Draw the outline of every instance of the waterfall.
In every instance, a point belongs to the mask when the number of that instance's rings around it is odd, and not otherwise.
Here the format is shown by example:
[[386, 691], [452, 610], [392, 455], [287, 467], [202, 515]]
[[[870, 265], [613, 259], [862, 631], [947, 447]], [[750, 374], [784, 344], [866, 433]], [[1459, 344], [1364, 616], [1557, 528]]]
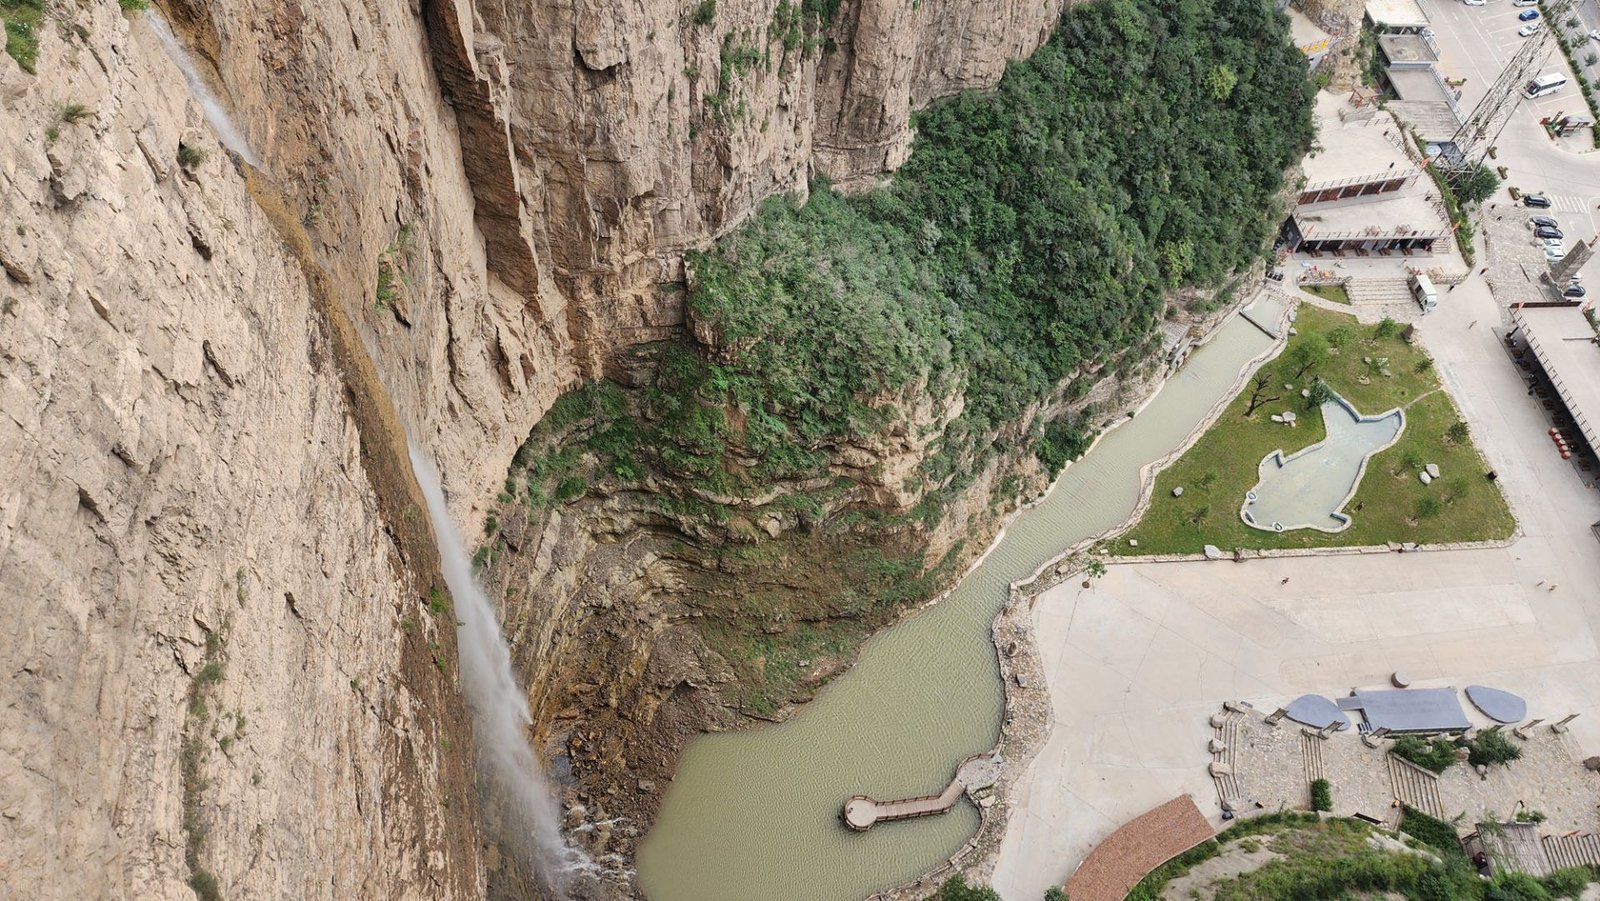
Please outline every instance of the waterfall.
[[195, 63], [166, 22], [153, 10], [146, 10], [146, 20], [169, 56], [181, 71], [192, 96], [200, 106], [203, 114], [222, 144], [252, 166], [259, 167], [260, 162], [220, 101], [203, 80]]
[[501, 633], [493, 605], [476, 580], [465, 544], [449, 515], [438, 474], [416, 443], [408, 439], [411, 464], [424, 496], [438, 546], [442, 572], [455, 604], [460, 668], [478, 747], [486, 819], [499, 819], [501, 836], [558, 896], [564, 896], [574, 875], [594, 872], [594, 864], [562, 838], [558, 808], [526, 733], [532, 721], [526, 698], [515, 680], [509, 649]]

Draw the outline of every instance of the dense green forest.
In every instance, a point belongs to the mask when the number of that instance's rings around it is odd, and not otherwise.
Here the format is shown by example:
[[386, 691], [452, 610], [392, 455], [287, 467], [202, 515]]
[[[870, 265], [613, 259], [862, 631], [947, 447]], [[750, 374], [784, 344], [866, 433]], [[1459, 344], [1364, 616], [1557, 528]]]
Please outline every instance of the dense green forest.
[[[691, 316], [719, 336], [713, 351], [687, 339], [663, 349], [659, 378], [630, 417], [612, 389], [591, 390], [568, 401], [600, 417], [599, 438], [589, 442], [621, 477], [637, 474], [645, 455], [667, 471], [721, 494], [749, 494], [781, 478], [823, 476], [833, 447], [869, 439], [905, 421], [909, 404], [960, 397], [961, 413], [944, 431], [918, 478], [943, 493], [959, 489], [999, 440], [996, 435], [1071, 378], [1071, 391], [1087, 390], [1092, 380], [1081, 374], [1150, 339], [1168, 291], [1184, 285], [1214, 286], [1263, 251], [1283, 173], [1311, 143], [1313, 86], [1281, 15], [1263, 0], [1101, 0], [1069, 8], [1052, 39], [1029, 60], [1013, 63], [993, 92], [971, 92], [937, 103], [917, 117], [913, 154], [889, 185], [849, 198], [818, 181], [806, 203], [775, 197], [745, 226], [707, 252], [692, 255]], [[1084, 437], [1073, 422], [1032, 423], [1029, 440], [1052, 469], [1077, 454]], [[547, 465], [552, 477], [541, 492], [559, 500], [579, 489]], [[551, 420], [585, 413], [563, 407]], [[937, 496], [921, 512], [937, 515]]]
[[689, 300], [694, 316], [713, 324], [733, 350], [676, 383], [745, 413], [744, 442], [761, 462], [756, 479], [815, 471], [828, 443], [867, 436], [906, 399], [964, 391], [965, 408], [943, 460], [955, 460], [1086, 364], [1098, 364], [1147, 335], [1162, 311], [1164, 292], [1186, 284], [1213, 285], [1260, 251], [1283, 172], [1310, 146], [1312, 85], [1282, 17], [1260, 0], [1103, 0], [1068, 9], [1055, 36], [1029, 60], [1013, 64], [994, 93], [968, 92], [919, 114], [913, 155], [889, 186], [848, 199], [819, 182], [804, 207], [779, 197], [734, 236], [691, 260], [698, 279]]

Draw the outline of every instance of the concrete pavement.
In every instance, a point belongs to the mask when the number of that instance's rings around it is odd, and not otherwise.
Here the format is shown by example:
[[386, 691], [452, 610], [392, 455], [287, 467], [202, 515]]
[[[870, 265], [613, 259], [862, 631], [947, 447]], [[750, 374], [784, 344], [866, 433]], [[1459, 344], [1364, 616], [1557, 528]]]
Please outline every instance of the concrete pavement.
[[1034, 610], [1037, 639], [1049, 681], [1055, 721], [1051, 737], [1022, 778], [992, 883], [1008, 901], [1035, 901], [1049, 885], [1059, 884], [1096, 843], [1124, 821], [1180, 792], [1190, 792], [1215, 819], [1220, 813], [1206, 768], [1206, 717], [1225, 700], [1244, 697], [1268, 709], [1306, 691], [1340, 695], [1355, 685], [1381, 685], [1392, 670], [1404, 668], [1422, 685], [1483, 683], [1516, 691], [1529, 700], [1531, 717], [1583, 712], [1572, 733], [1588, 754], [1600, 749], [1600, 549], [1588, 526], [1600, 519], [1600, 498], [1549, 445], [1543, 411], [1528, 399], [1521, 376], [1497, 345], [1501, 309], [1476, 275], [1419, 321], [1418, 330], [1522, 523], [1523, 537], [1509, 548], [1391, 555], [1115, 566], [1089, 590], [1070, 582], [1041, 595]]

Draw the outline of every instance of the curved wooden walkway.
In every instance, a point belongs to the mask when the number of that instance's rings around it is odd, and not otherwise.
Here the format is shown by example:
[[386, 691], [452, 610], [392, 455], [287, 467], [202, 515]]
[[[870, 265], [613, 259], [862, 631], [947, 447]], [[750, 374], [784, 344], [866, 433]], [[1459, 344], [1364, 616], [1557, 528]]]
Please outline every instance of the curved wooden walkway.
[[878, 822], [892, 821], [943, 813], [949, 810], [962, 795], [964, 788], [959, 779], [952, 779], [941, 794], [886, 801], [879, 801], [864, 795], [852, 796], [844, 805], [843, 818], [848, 827], [856, 831], [865, 831]]
[[853, 796], [846, 801], [841, 812], [841, 819], [852, 830], [862, 833], [878, 822], [899, 820], [944, 813], [953, 807], [967, 790], [978, 791], [993, 785], [1000, 777], [1002, 761], [998, 754], [990, 752], [974, 755], [961, 762], [950, 782], [940, 794], [886, 801], [882, 801], [863, 795]]
[[1139, 816], [1120, 827], [1098, 845], [1072, 874], [1065, 887], [1067, 895], [1075, 901], [1121, 901], [1144, 876], [1165, 862], [1214, 836], [1214, 831], [1189, 795], [1182, 795]]

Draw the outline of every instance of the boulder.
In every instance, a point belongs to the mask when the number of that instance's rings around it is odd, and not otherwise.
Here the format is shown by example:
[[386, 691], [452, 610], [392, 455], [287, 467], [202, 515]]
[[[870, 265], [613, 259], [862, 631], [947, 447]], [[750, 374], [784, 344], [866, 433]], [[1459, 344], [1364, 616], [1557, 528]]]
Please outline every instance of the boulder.
[[1291, 411], [1287, 411], [1281, 415], [1284, 422], [1293, 425], [1297, 420], [1297, 414]]
[[1184, 492], [1184, 488], [1181, 486], [1177, 486], [1172, 489], [1172, 497], [1181, 497]]
[[1280, 414], [1271, 414], [1270, 418], [1272, 422], [1281, 423], [1285, 421]]
[[1128, 542], [1129, 547], [1137, 548], [1139, 545], [1138, 539], [1129, 539]]
[[1309, 398], [1311, 393], [1309, 389], [1301, 389], [1301, 396], [1304, 398]]
[[1425, 466], [1425, 470], [1431, 478], [1436, 479], [1440, 477], [1440, 470], [1437, 464], [1430, 463]]
[[1215, 546], [1207, 543], [1203, 548], [1203, 552], [1206, 559], [1213, 560], [1220, 560], [1225, 558], [1220, 549]]
[[1426, 485], [1430, 484], [1433, 478], [1426, 470], [1419, 473], [1419, 478], [1422, 484]]

